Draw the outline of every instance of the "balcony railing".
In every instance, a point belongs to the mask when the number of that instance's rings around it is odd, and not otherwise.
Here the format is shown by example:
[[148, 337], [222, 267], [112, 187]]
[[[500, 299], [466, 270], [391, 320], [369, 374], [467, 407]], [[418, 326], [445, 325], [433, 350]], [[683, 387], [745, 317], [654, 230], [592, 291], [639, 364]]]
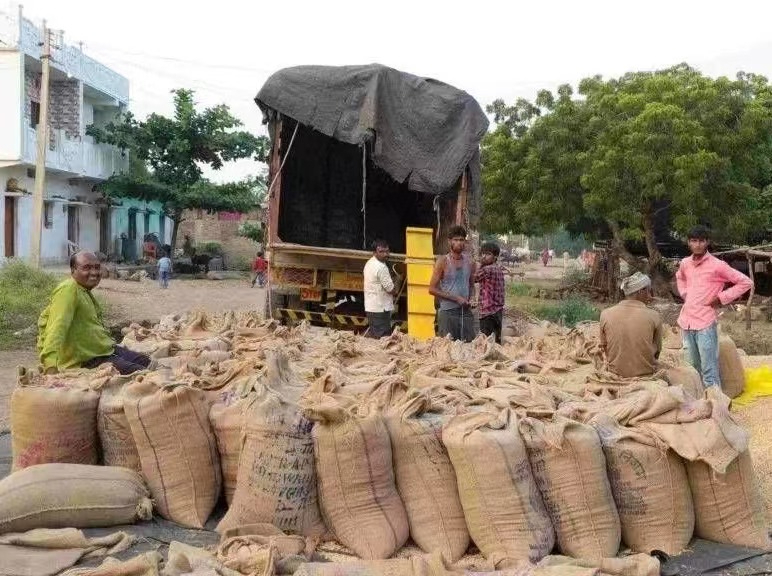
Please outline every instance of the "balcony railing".
[[[128, 157], [123, 155], [120, 150], [113, 146], [104, 144], [99, 144], [68, 138], [62, 130], [56, 130], [50, 139], [48, 148], [46, 152], [46, 167], [84, 177], [99, 179], [106, 179], [115, 174], [125, 171], [128, 167]], [[35, 163], [37, 159], [37, 130], [29, 127], [25, 131], [25, 140], [24, 144], [25, 160], [30, 163]]]
[[[128, 79], [86, 55], [78, 48], [66, 44], [55, 47], [51, 65], [124, 104], [128, 103], [129, 95], [129, 83]], [[41, 28], [31, 21], [23, 17], [19, 11], [15, 13], [7, 13], [0, 9], [0, 47], [7, 48], [17, 48], [22, 52], [36, 59], [40, 59], [42, 43]]]

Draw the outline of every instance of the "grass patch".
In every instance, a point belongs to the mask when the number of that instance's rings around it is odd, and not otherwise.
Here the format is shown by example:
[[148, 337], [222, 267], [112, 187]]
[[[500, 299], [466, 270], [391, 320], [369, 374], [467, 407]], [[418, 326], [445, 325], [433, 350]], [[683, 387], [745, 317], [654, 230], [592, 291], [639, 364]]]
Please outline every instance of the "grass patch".
[[0, 268], [0, 350], [25, 348], [36, 343], [36, 330], [31, 333], [26, 333], [20, 336], [14, 336], [14, 332], [24, 330], [37, 323], [38, 317], [48, 303], [51, 292], [60, 280], [57, 276], [34, 268], [21, 261], [10, 261]]
[[506, 291], [509, 296], [514, 297], [538, 297], [538, 288], [526, 283], [518, 282], [511, 282], [506, 285]]
[[541, 305], [533, 310], [534, 315], [541, 319], [571, 327], [583, 321], [597, 321], [601, 312], [591, 302], [586, 299], [575, 297], [570, 298], [553, 303]]

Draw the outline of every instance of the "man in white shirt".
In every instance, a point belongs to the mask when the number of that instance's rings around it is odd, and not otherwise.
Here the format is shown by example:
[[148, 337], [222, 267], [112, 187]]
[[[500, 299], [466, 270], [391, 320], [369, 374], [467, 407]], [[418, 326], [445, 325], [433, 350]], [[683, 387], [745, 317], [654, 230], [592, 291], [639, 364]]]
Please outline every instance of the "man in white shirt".
[[393, 297], [399, 292], [391, 277], [386, 262], [390, 253], [388, 243], [384, 240], [378, 239], [373, 242], [373, 256], [366, 264], [363, 271], [364, 281], [364, 295], [365, 309], [368, 319], [368, 336], [378, 338], [389, 335], [391, 331], [391, 317], [394, 306]]

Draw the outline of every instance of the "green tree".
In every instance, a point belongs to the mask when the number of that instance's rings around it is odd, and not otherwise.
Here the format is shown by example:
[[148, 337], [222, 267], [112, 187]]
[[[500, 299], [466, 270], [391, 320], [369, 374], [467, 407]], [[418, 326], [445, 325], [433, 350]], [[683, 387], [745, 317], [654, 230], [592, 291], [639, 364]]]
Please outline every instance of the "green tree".
[[127, 197], [160, 202], [166, 215], [173, 220], [172, 245], [176, 244], [177, 234], [185, 209], [202, 209], [211, 212], [222, 211], [247, 212], [258, 204], [265, 187], [264, 177], [260, 176], [237, 182], [217, 184], [203, 177], [202, 166], [207, 165], [215, 170], [221, 169], [226, 162], [246, 158], [253, 158], [257, 161], [266, 162], [270, 147], [269, 139], [237, 129], [243, 125], [224, 104], [198, 112], [191, 90], [179, 89], [173, 92], [175, 113], [173, 118], [151, 113], [144, 121], [138, 121], [130, 112], [103, 128], [89, 127], [88, 132], [96, 141], [112, 144], [129, 153], [131, 161], [128, 173], [115, 175], [100, 186], [105, 195], [113, 197]]
[[[740, 72], [735, 80], [708, 77], [684, 64], [662, 71], [629, 73], [618, 79], [587, 78], [579, 83], [577, 98], [568, 85], [560, 87], [555, 95], [543, 90], [531, 108], [521, 102], [511, 108], [496, 100], [488, 109], [498, 124], [497, 129], [486, 137], [483, 146], [484, 207], [489, 215], [485, 223], [492, 229], [508, 228], [537, 235], [565, 225], [568, 229], [610, 235], [616, 253], [634, 267], [651, 273], [662, 289], [662, 257], [655, 241], [655, 224], [662, 212], [669, 215], [668, 225], [679, 234], [697, 222], [707, 222], [727, 240], [744, 241], [752, 231], [772, 225], [772, 214], [764, 208], [769, 196], [763, 191], [772, 181], [772, 91], [766, 78]], [[641, 262], [626, 249], [628, 241], [644, 242], [649, 257]]]

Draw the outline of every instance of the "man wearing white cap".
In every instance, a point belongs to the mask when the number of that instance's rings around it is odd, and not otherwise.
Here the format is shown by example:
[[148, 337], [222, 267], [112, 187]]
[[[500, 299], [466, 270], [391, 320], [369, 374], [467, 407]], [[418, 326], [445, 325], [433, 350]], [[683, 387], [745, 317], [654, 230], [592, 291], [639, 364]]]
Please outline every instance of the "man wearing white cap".
[[606, 356], [610, 371], [624, 378], [651, 375], [656, 371], [656, 364], [662, 347], [663, 327], [660, 315], [646, 305], [652, 301], [650, 278], [644, 274], [637, 272], [622, 281], [621, 288], [626, 298], [618, 304], [603, 311], [600, 317], [600, 344]]

